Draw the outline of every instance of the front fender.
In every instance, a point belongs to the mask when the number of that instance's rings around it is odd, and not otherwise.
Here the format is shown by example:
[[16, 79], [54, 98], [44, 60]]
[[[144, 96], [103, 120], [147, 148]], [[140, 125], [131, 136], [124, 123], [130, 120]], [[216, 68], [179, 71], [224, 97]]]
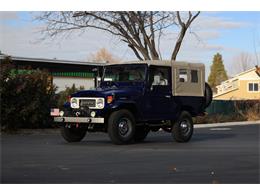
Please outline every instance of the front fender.
[[109, 105], [106, 106], [107, 112], [108, 115], [113, 112], [118, 110], [125, 109], [129, 110], [133, 114], [136, 119], [140, 119], [141, 117], [141, 113], [138, 107], [138, 106], [135, 101], [131, 101], [127, 100], [128, 101], [118, 101], [114, 102]]

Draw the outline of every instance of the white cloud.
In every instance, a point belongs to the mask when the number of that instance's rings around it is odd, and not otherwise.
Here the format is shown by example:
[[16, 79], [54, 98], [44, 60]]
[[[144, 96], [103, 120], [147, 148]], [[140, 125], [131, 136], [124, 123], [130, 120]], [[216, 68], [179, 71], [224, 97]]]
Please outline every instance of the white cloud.
[[134, 58], [128, 48], [123, 44], [116, 39], [110, 36], [103, 32], [90, 29], [83, 34], [75, 33], [71, 36], [66, 38], [59, 38], [54, 40], [48, 39], [44, 41], [39, 41], [42, 35], [38, 32], [40, 27], [29, 24], [18, 28], [14, 26], [1, 25], [0, 30], [1, 35], [0, 38], [0, 50], [4, 53], [17, 56], [34, 57], [55, 58], [59, 59], [78, 60], [87, 60], [88, 56], [103, 47], [107, 48], [116, 56], [120, 58], [130, 57]]
[[[128, 48], [126, 44], [122, 42], [116, 37], [112, 37], [108, 34], [101, 31], [90, 29], [82, 34], [78, 33], [74, 33], [68, 38], [53, 40], [49, 40], [42, 42], [37, 42], [41, 36], [37, 31], [39, 30], [39, 26], [36, 24], [28, 21], [18, 26], [4, 24], [0, 26], [0, 50], [5, 53], [12, 55], [28, 57], [35, 57], [52, 58], [74, 60], [87, 60], [88, 56], [103, 47], [107, 48], [112, 53], [123, 60], [131, 60], [136, 59], [132, 51]], [[201, 14], [192, 26], [191, 31], [196, 32], [196, 36], [188, 31], [178, 56], [178, 60], [197, 61], [204, 62], [208, 73], [209, 69], [214, 53], [222, 51], [225, 58], [230, 58], [229, 55], [239, 52], [238, 49], [221, 44], [216, 41], [223, 37], [222, 31], [231, 30], [244, 27], [248, 24], [233, 21], [228, 18], [219, 17], [207, 13], [205, 14]], [[177, 36], [176, 32], [168, 30], [165, 36], [162, 37], [161, 42], [161, 52], [164, 59], [169, 59]], [[19, 22], [20, 18], [18, 17], [17, 12], [0, 12], [0, 18], [4, 20], [18, 20], [15, 22]]]
[[197, 31], [204, 30], [208, 30], [231, 29], [240, 28], [245, 26], [248, 25], [248, 24], [241, 22], [234, 21], [228, 18], [213, 16], [212, 16], [207, 13], [208, 14], [203, 15], [197, 20], [195, 20], [193, 25], [192, 26], [193, 29]]
[[0, 11], [0, 20], [3, 20], [1, 21], [6, 20], [14, 20], [18, 19], [18, 17], [17, 12], [11, 11]]

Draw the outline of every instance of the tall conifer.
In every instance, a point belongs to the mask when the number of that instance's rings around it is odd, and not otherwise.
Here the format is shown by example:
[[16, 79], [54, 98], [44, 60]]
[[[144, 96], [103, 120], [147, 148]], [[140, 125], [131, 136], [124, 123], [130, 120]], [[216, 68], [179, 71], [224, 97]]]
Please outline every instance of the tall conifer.
[[211, 66], [211, 70], [210, 74], [208, 78], [208, 82], [209, 84], [212, 88], [215, 93], [217, 91], [216, 88], [217, 85], [221, 84], [221, 82], [227, 80], [228, 78], [223, 62], [221, 53], [220, 55], [218, 52], [215, 56], [214, 54], [213, 62]]

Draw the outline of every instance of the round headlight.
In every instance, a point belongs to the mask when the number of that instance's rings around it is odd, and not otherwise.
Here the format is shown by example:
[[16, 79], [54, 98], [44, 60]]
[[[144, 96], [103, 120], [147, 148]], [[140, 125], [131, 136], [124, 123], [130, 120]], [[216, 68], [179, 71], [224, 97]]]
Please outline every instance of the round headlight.
[[98, 108], [102, 108], [104, 106], [104, 102], [103, 99], [98, 99], [96, 103], [96, 104]]
[[93, 111], [90, 113], [91, 117], [95, 117], [96, 114], [95, 111]]
[[77, 99], [73, 98], [71, 100], [71, 107], [75, 108], [76, 106], [77, 108]]

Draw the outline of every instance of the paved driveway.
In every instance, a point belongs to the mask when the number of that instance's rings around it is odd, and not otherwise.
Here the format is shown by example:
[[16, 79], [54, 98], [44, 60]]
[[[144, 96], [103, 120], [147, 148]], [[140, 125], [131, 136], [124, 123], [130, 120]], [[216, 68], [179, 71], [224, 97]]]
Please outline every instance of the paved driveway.
[[188, 143], [177, 143], [171, 139], [171, 134], [160, 132], [154, 133], [150, 133], [145, 142], [137, 144], [118, 146], [111, 143], [107, 135], [103, 133], [95, 133], [87, 134], [86, 138], [80, 143], [66, 143], [59, 134], [33, 135], [2, 135], [2, 165], [1, 169], [2, 175], [2, 183], [260, 183], [259, 175], [260, 171], [259, 167], [259, 139], [260, 125], [247, 125], [243, 126], [231, 126], [208, 128], [196, 128], [192, 140]]

